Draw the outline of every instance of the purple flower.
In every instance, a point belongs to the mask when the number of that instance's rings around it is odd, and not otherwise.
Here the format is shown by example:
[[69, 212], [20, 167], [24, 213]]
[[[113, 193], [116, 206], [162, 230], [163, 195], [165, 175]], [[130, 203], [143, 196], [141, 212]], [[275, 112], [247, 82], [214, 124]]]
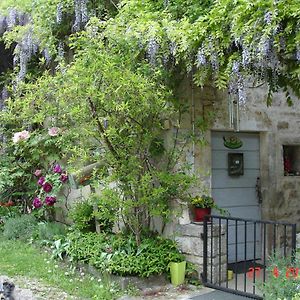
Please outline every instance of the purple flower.
[[43, 204], [41, 200], [37, 197], [35, 199], [34, 197], [33, 204], [34, 208], [36, 208], [36, 209], [41, 207]]
[[56, 202], [56, 197], [52, 196], [46, 196], [45, 199], [45, 204], [48, 206], [53, 206]]
[[52, 188], [52, 185], [50, 183], [46, 182], [43, 184], [43, 190], [47, 193], [51, 192]]
[[61, 174], [62, 173], [62, 169], [60, 165], [58, 164], [56, 164], [53, 168], [53, 172], [56, 173]]
[[65, 183], [68, 179], [68, 175], [66, 174], [61, 174], [60, 179], [62, 183]]
[[41, 176], [38, 181], [38, 183], [37, 181], [38, 185], [43, 186], [43, 185], [45, 181], [45, 177], [43, 176]]
[[40, 177], [42, 175], [42, 171], [39, 169], [37, 169], [34, 173], [34, 174], [36, 177]]
[[153, 37], [149, 40], [147, 49], [147, 53], [149, 60], [150, 64], [154, 66], [156, 63], [156, 56], [159, 49], [159, 45], [155, 38], [153, 38]]
[[207, 62], [204, 50], [201, 46], [198, 50], [196, 57], [196, 61], [198, 69], [201, 66], [203, 66], [207, 64]]

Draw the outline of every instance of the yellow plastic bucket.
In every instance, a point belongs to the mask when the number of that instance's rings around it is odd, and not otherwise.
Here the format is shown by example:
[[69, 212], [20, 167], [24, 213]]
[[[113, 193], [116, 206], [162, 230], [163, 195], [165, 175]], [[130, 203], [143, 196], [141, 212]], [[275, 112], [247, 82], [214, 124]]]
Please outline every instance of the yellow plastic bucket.
[[169, 264], [171, 276], [171, 281], [172, 285], [177, 286], [184, 283], [185, 278], [186, 262], [187, 261], [185, 261], [178, 263], [172, 262]]

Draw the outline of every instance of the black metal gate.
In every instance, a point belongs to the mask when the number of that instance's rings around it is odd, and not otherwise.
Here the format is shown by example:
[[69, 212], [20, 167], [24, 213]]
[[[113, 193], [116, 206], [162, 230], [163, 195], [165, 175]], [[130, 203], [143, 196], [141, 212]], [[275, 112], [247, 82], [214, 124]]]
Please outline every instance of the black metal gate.
[[257, 287], [257, 284], [266, 282], [267, 278], [266, 269], [268, 258], [274, 254], [284, 257], [294, 257], [296, 249], [296, 224], [281, 222], [255, 220], [230, 217], [218, 216], [206, 216], [204, 221], [203, 242], [203, 268], [202, 279], [205, 286], [256, 299], [263, 299], [262, 295]]

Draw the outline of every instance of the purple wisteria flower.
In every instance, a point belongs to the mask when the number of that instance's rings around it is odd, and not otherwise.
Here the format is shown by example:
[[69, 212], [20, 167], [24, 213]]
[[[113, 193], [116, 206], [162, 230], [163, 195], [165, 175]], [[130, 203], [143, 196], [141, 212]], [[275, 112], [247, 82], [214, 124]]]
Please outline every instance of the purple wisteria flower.
[[57, 24], [61, 24], [62, 23], [63, 15], [63, 4], [61, 3], [60, 2], [57, 6], [56, 18], [56, 22]]
[[68, 175], [66, 174], [61, 174], [60, 179], [62, 183], [65, 183], [68, 179]]
[[42, 170], [38, 169], [34, 172], [34, 174], [36, 177], [40, 177], [42, 174]]
[[50, 183], [46, 182], [43, 184], [43, 190], [47, 193], [51, 192], [53, 187], [52, 186]]
[[33, 204], [34, 208], [37, 208], [35, 209], [42, 207], [43, 204], [41, 200], [39, 199], [41, 198], [36, 197], [35, 199], [34, 197]]
[[270, 25], [272, 23], [272, 19], [273, 15], [271, 11], [269, 11], [265, 13], [264, 18], [264, 22], [268, 25]]
[[296, 50], [296, 54], [295, 57], [296, 55], [296, 60], [299, 61], [300, 61], [300, 45], [297, 45]]
[[244, 67], [249, 65], [251, 60], [250, 52], [248, 48], [247, 47], [243, 47], [242, 56], [242, 63]]
[[38, 183], [37, 181], [38, 185], [43, 186], [43, 185], [45, 181], [45, 177], [43, 176], [41, 176], [38, 181]]
[[53, 171], [55, 173], [61, 174], [62, 173], [62, 169], [60, 165], [59, 164], [56, 164], [55, 166], [54, 164]]
[[159, 45], [157, 41], [153, 36], [152, 39], [151, 37], [148, 43], [147, 52], [147, 53], [150, 64], [154, 66], [156, 63], [156, 57], [159, 49]]
[[196, 57], [196, 61], [198, 69], [201, 66], [203, 66], [207, 64], [207, 62], [204, 50], [201, 46], [198, 50]]
[[48, 206], [53, 206], [56, 202], [56, 197], [52, 196], [46, 196], [45, 199], [45, 204]]

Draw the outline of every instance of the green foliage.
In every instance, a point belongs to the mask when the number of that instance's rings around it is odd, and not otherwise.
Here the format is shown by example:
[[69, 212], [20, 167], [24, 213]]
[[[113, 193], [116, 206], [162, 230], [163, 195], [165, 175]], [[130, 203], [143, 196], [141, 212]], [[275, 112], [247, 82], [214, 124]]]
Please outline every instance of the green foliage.
[[94, 210], [93, 205], [91, 201], [83, 200], [83, 201], [75, 203], [73, 207], [71, 209], [68, 215], [70, 217], [74, 224], [74, 228], [79, 230], [83, 232], [91, 231], [95, 231], [95, 225]]
[[114, 224], [118, 219], [119, 215], [118, 213], [120, 209], [120, 205], [119, 198], [117, 197], [113, 197], [116, 195], [110, 190], [105, 190], [101, 193], [101, 197], [97, 196], [96, 194], [91, 196], [92, 201], [94, 204], [95, 211], [94, 209], [93, 215], [99, 226], [100, 231], [105, 232], [112, 232], [112, 229]]
[[69, 241], [62, 237], [63, 238], [58, 239], [53, 242], [51, 247], [52, 251], [52, 255], [51, 258], [54, 259], [58, 259], [63, 260], [63, 259], [67, 252], [70, 245]]
[[6, 206], [0, 206], [0, 229], [3, 229], [5, 223], [8, 219], [18, 217], [21, 213], [20, 207], [16, 206], [4, 207]]
[[196, 196], [191, 199], [191, 204], [198, 208], [213, 208], [215, 207], [215, 203], [212, 197], [207, 195], [203, 195], [199, 196]]
[[177, 249], [176, 242], [159, 237], [143, 238], [141, 243], [138, 247], [134, 236], [114, 235], [110, 235], [91, 233], [81, 234], [78, 232], [72, 232], [69, 236], [70, 244], [67, 253], [72, 259], [86, 262], [102, 270], [106, 270], [113, 274], [124, 275], [135, 275], [145, 277], [155, 274], [167, 273], [169, 262], [175, 262], [182, 261], [183, 257]]
[[[105, 196], [98, 204], [101, 208], [95, 214], [103, 228], [110, 226], [104, 220], [114, 220], [113, 215], [117, 210], [126, 226], [135, 236], [139, 245], [143, 230], [149, 226], [151, 218], [160, 217], [164, 223], [171, 217], [170, 202], [175, 199], [186, 200], [189, 187], [193, 181], [183, 164], [179, 164], [181, 151], [176, 152], [179, 142], [179, 125], [174, 138], [174, 147], [164, 144], [163, 122], [168, 119], [180, 123], [185, 104], [174, 96], [174, 78], [179, 78], [178, 74], [192, 74], [195, 83], [200, 86], [213, 82], [218, 89], [230, 88], [241, 102], [245, 101], [245, 84], [254, 79], [261, 83], [265, 81], [269, 86], [268, 104], [272, 99], [272, 93], [283, 87], [288, 104], [292, 103], [291, 90], [298, 96], [300, 91], [299, 74], [299, 24], [300, 14], [296, 1], [236, 1], [224, 0], [216, 1], [176, 0], [172, 1], [122, 0], [117, 7], [107, 1], [88, 1], [88, 10], [93, 12], [88, 24], [74, 34], [72, 20], [77, 12], [72, 0], [62, 2], [63, 20], [61, 24], [55, 22], [58, 0], [27, 1], [22, 6], [20, 1], [15, 2], [18, 8], [32, 15], [32, 24], [25, 26], [17, 26], [2, 37], [6, 45], [15, 45], [32, 26], [34, 35], [41, 41], [40, 53], [31, 62], [27, 78], [14, 89], [10, 88], [11, 98], [6, 101], [6, 110], [0, 113], [1, 120], [5, 123], [3, 132], [9, 139], [18, 129], [31, 128], [32, 137], [26, 142], [9, 146], [6, 152], [13, 164], [10, 172], [6, 163], [2, 161], [4, 173], [0, 172], [0, 184], [7, 198], [21, 192], [25, 202], [29, 200], [33, 190], [31, 174], [33, 166], [58, 155], [66, 158], [74, 171], [92, 162], [101, 162], [105, 167], [102, 175], [95, 175], [91, 181], [103, 185]], [[55, 140], [43, 139], [42, 127], [50, 123], [63, 129], [63, 134]], [[46, 64], [40, 56], [46, 45], [52, 55], [52, 64]], [[196, 124], [201, 133], [209, 128], [209, 118], [199, 119]], [[91, 217], [90, 208], [85, 207], [80, 226]], [[182, 144], [188, 145], [188, 141], [204, 141], [190, 134], [185, 136]], [[64, 42], [65, 57], [57, 57], [59, 43]], [[8, 1], [0, 7], [5, 12], [12, 2]]]
[[31, 238], [37, 226], [37, 222], [35, 218], [31, 215], [21, 215], [21, 216], [13, 218], [8, 219], [5, 223], [4, 225], [3, 236], [9, 239], [14, 239], [27, 240]]
[[295, 268], [299, 267], [299, 259], [291, 263], [291, 258], [281, 258], [278, 254], [276, 256], [270, 259], [266, 272], [269, 275], [267, 281], [263, 285], [259, 284], [259, 288], [262, 292], [265, 300], [278, 299], [295, 299], [292, 297], [297, 297], [298, 290], [299, 284], [299, 279], [293, 276], [293, 272], [289, 272], [289, 268]]
[[187, 262], [186, 267], [185, 279], [187, 283], [198, 286], [199, 285], [201, 285], [201, 280], [200, 282], [198, 271], [199, 267], [198, 267], [194, 264], [190, 262]]
[[66, 234], [66, 226], [62, 224], [58, 223], [50, 222], [39, 222], [37, 225], [36, 230], [34, 236], [34, 238], [42, 243], [56, 240], [58, 237], [67, 235]]
[[51, 256], [43, 251], [26, 243], [24, 243], [18, 240], [5, 240], [0, 237], [0, 246], [1, 252], [0, 259], [1, 271], [11, 277], [25, 277], [27, 282], [32, 279], [37, 280], [43, 284], [57, 288], [69, 294], [71, 299], [74, 296], [81, 299], [100, 299], [111, 300], [120, 298], [122, 294], [127, 292], [125, 291], [120, 291], [119, 287], [108, 280], [97, 281], [93, 277], [86, 275], [82, 276], [75, 272], [67, 266], [51, 260]]

